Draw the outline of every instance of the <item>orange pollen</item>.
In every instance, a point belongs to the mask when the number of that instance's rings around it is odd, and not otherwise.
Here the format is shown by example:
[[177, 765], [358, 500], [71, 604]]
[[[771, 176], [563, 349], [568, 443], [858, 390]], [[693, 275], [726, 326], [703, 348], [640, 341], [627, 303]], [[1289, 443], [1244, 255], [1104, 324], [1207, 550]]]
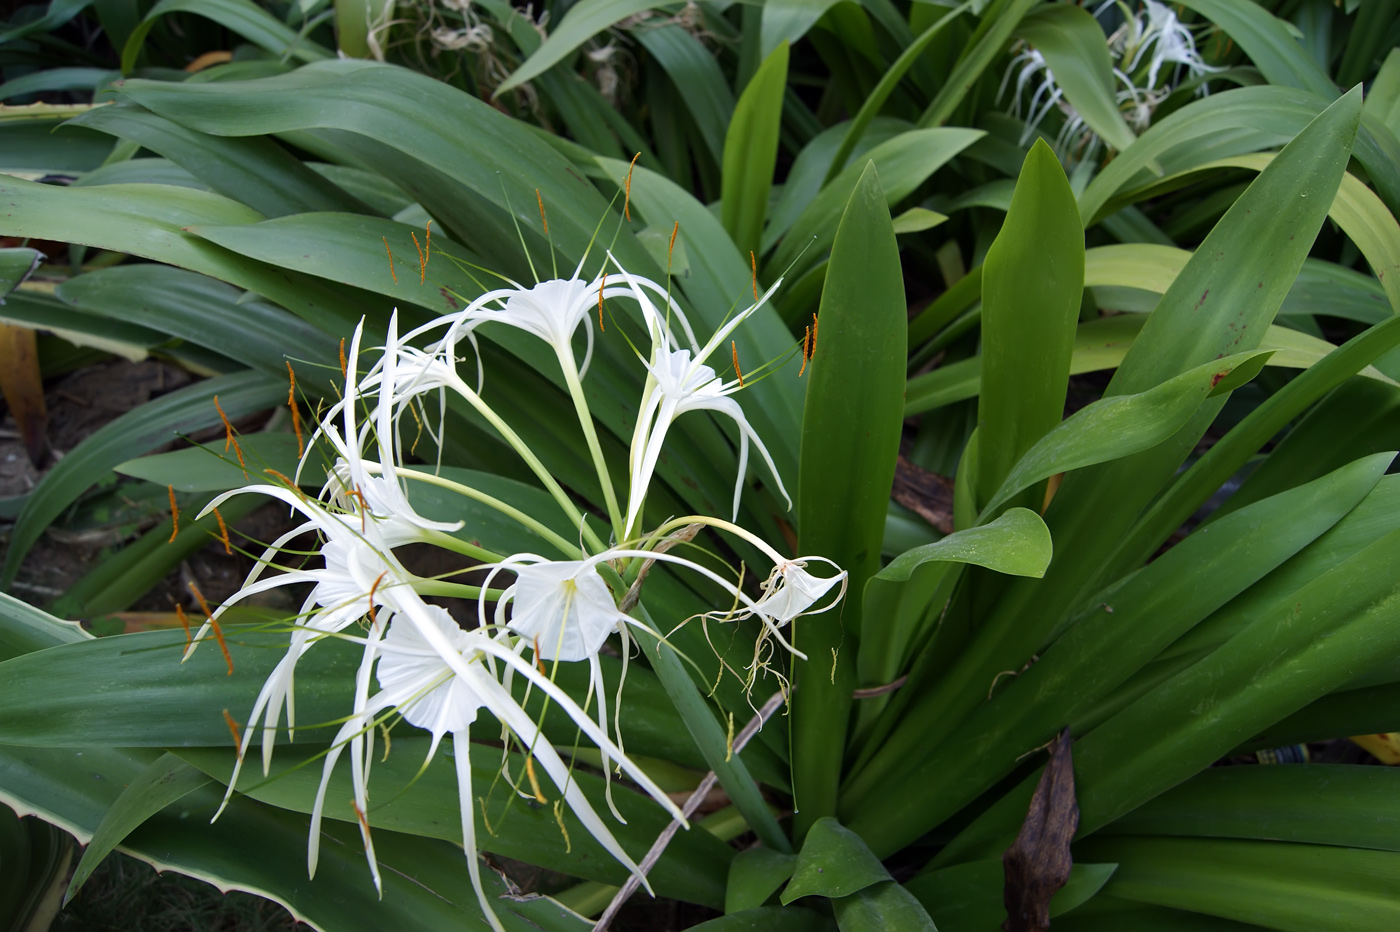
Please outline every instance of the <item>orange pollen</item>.
[[226, 554], [231, 555], [231, 544], [226, 524], [221, 514], [217, 508], [213, 508], [213, 512], [216, 518], [220, 531], [220, 535]]
[[283, 482], [289, 488], [300, 495], [300, 491], [294, 480], [279, 471], [268, 467], [264, 472]]
[[430, 248], [431, 226], [432, 219], [429, 219], [425, 226], [425, 232], [424, 251], [427, 258], [425, 261], [430, 261], [431, 253]]
[[235, 443], [233, 428], [228, 418], [220, 405], [217, 395], [213, 395], [213, 401], [215, 406], [226, 429], [226, 442], [224, 452], [228, 452], [231, 445]]
[[188, 618], [182, 607], [177, 603], [175, 607], [175, 612], [184, 630], [186, 638], [186, 649], [188, 650], [192, 642], [192, 635]]
[[388, 255], [391, 274], [391, 276], [395, 284], [397, 284], [397, 278], [394, 266], [394, 262], [391, 249], [387, 241], [387, 237], [382, 237]]
[[532, 757], [527, 757], [525, 762], [526, 766], [527, 775], [532, 791], [537, 802], [545, 805], [548, 801], [543, 794], [537, 777], [535, 771]]
[[233, 738], [235, 746], [238, 750], [238, 755], [241, 761], [242, 755], [242, 744], [240, 727], [236, 721], [231, 715], [228, 709], [223, 709], [223, 716], [228, 726]]
[[233, 662], [221, 628], [218, 622], [211, 617], [210, 620], [215, 637], [225, 660], [227, 667], [227, 675], [232, 676], [234, 672]]
[[174, 541], [179, 532], [179, 514], [174, 491], [173, 485], [169, 485], [168, 488], [171, 513], [173, 525], [171, 535], [168, 541], [169, 544]]
[[196, 583], [193, 581], [188, 582], [188, 588], [195, 597], [199, 604], [203, 613], [208, 619], [212, 620], [212, 615], [207, 603]]
[[341, 338], [339, 345], [339, 360], [342, 373], [342, 377], [346, 377], [348, 368], [345, 347], [345, 339]]
[[754, 252], [751, 251], [752, 282], [753, 292], [755, 302], [758, 302], [758, 294], [756, 280], [756, 258]]
[[410, 234], [418, 253], [420, 261], [420, 285], [425, 282], [426, 270], [426, 258], [422, 247], [417, 240], [416, 233], [411, 231]]
[[357, 500], [360, 506], [362, 521], [362, 534], [366, 529], [366, 518], [368, 510], [368, 506], [367, 501], [361, 490], [357, 486], [347, 494]]
[[288, 402], [295, 434], [298, 444], [298, 454], [300, 458], [304, 453], [304, 441], [299, 410], [295, 400], [295, 375], [289, 360], [286, 364], [288, 369], [290, 382]]
[[625, 185], [624, 214], [626, 220], [630, 221], [630, 188], [633, 169], [641, 153], [637, 152], [634, 156], [630, 163]]
[[375, 610], [373, 599], [376, 591], [380, 583], [387, 574], [387, 570], [382, 572], [374, 581], [369, 591], [367, 599], [368, 603], [368, 614], [371, 626], [376, 625]]
[[543, 228], [543, 232], [547, 235], [549, 234], [546, 212], [542, 201], [542, 197], [538, 188], [536, 187], [535, 192], [537, 196], [537, 201], [542, 220]]
[[676, 221], [670, 239], [668, 249], [668, 272], [671, 264], [671, 259], [678, 231], [679, 225], [678, 221]]
[[606, 285], [606, 273], [604, 271], [598, 294], [598, 308], [599, 326], [600, 332], [605, 332], [603, 318], [603, 308], [604, 296], [603, 292]]
[[543, 664], [540, 656], [540, 652], [538, 635], [535, 635], [533, 639], [534, 654], [538, 671], [543, 675], [548, 676], [546, 669]]
[[799, 379], [803, 374], [810, 357], [811, 328], [807, 327], [804, 331], [804, 337], [802, 355], [802, 363], [799, 372]]
[[809, 354], [809, 358], [814, 356], [818, 338], [819, 322], [818, 316], [814, 312], [813, 316], [812, 333], [812, 339], [811, 348]]
[[744, 383], [742, 374], [740, 370], [737, 354], [737, 347], [735, 342], [731, 340], [731, 345], [733, 365], [740, 388], [744, 388]]

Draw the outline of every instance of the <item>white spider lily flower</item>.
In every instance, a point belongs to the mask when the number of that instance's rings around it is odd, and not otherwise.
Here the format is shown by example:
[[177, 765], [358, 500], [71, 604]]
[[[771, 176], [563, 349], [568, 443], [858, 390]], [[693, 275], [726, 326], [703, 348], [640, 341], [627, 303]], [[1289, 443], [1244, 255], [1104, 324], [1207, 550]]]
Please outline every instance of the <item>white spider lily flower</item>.
[[1180, 21], [1170, 7], [1155, 0], [1146, 0], [1139, 16], [1125, 14], [1124, 33], [1120, 40], [1124, 56], [1132, 55], [1124, 70], [1130, 72], [1136, 69], [1144, 56], [1150, 50], [1146, 89], [1156, 89], [1161, 68], [1166, 65], [1184, 66], [1189, 76], [1194, 77], [1221, 70], [1206, 64], [1196, 47], [1192, 31]]
[[493, 666], [500, 664], [546, 694], [610, 760], [614, 760], [649, 795], [684, 825], [685, 819], [670, 798], [591, 721], [586, 711], [512, 648], [483, 631], [462, 631], [445, 610], [425, 603], [408, 589], [399, 589], [386, 596], [395, 618], [382, 640], [375, 637], [378, 626], [367, 636], [365, 657], [377, 657], [380, 692], [367, 696], [367, 665], [358, 681], [355, 712], [339, 732], [324, 762], [322, 780], [313, 806], [307, 865], [314, 876], [319, 852], [319, 830], [329, 778], [342, 751], [349, 745], [357, 811], [375, 884], [380, 884], [369, 828], [367, 786], [377, 717], [396, 709], [411, 724], [428, 730], [432, 736], [427, 758], [431, 761], [442, 738], [450, 734], [453, 740], [463, 837], [473, 884], [483, 911], [494, 929], [503, 930], [481, 885], [476, 850], [470, 752], [468, 732], [480, 709], [486, 708], [540, 764], [572, 812], [609, 854], [646, 884], [645, 876], [618, 842], [574, 780], [569, 767], [498, 677]]
[[[405, 536], [412, 535], [414, 528], [430, 531], [450, 532], [461, 528], [462, 522], [433, 521], [420, 515], [410, 505], [393, 467], [402, 465], [398, 451], [395, 412], [391, 404], [378, 404], [364, 424], [357, 423], [357, 408], [366, 390], [380, 384], [394, 385], [398, 380], [398, 354], [386, 352], [375, 366], [377, 377], [360, 382], [358, 364], [364, 324], [362, 319], [356, 326], [346, 360], [345, 388], [343, 397], [323, 417], [298, 468], [298, 477], [311, 455], [315, 440], [322, 438], [329, 442], [337, 456], [321, 494], [345, 512], [364, 512], [383, 522], [409, 525], [397, 533]], [[373, 431], [378, 455], [377, 460], [367, 459], [364, 452]], [[390, 318], [388, 346], [396, 345], [397, 314]], [[338, 417], [342, 423], [339, 430], [334, 423]]]
[[[801, 615], [822, 613], [831, 609], [844, 598], [847, 584], [847, 573], [830, 560], [820, 557], [809, 556], [782, 562], [776, 566], [762, 587], [764, 593], [751, 609], [754, 614], [761, 615], [778, 627], [786, 625]], [[807, 572], [806, 566], [813, 561], [824, 563], [838, 570], [836, 575], [829, 577], [818, 577]], [[839, 583], [840, 588], [835, 597], [824, 607], [812, 608]]]
[[[744, 384], [736, 371], [735, 381], [725, 383], [706, 362], [738, 326], [765, 304], [782, 283], [780, 277], [760, 298], [720, 326], [704, 346], [693, 352], [688, 349], [671, 350], [658, 346], [654, 347], [651, 361], [643, 360], [649, 375], [644, 391], [629, 456], [629, 499], [624, 525], [631, 535], [639, 518], [671, 423], [686, 411], [709, 410], [730, 417], [739, 429], [740, 447], [732, 517], [737, 518], [747, 467], [749, 442], [753, 442], [761, 454], [790, 509], [792, 504], [771, 457], [761, 439], [750, 425], [740, 405], [729, 396], [740, 390]], [[622, 273], [639, 301], [645, 300], [635, 279], [623, 269]]]
[[[309, 583], [313, 586], [304, 603], [286, 653], [262, 686], [245, 726], [233, 775], [223, 805], [227, 803], [254, 735], [262, 728], [263, 773], [267, 774], [282, 711], [285, 705], [289, 735], [296, 724], [292, 687], [297, 662], [317, 639], [339, 633], [384, 605], [383, 594], [395, 588], [411, 586], [413, 578], [392, 554], [392, 546], [419, 538], [385, 535], [415, 533], [410, 524], [367, 520], [359, 516], [333, 513], [287, 489], [274, 486], [252, 486], [217, 496], [205, 510], [213, 509], [233, 495], [254, 492], [281, 499], [311, 519], [279, 538], [266, 550], [241, 589], [217, 608], [196, 636], [185, 656], [204, 638], [209, 628], [227, 609], [250, 596], [282, 586]], [[276, 553], [293, 539], [308, 532], [320, 532], [326, 540], [319, 549], [323, 567], [290, 570], [265, 578], [258, 578]]]

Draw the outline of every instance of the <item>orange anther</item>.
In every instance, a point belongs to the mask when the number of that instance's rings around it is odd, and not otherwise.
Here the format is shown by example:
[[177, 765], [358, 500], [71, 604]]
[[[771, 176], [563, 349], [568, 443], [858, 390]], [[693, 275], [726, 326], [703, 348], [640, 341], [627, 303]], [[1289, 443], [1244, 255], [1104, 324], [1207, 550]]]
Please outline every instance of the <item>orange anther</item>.
[[388, 255], [391, 274], [391, 276], [395, 284], [397, 284], [397, 278], [394, 266], [394, 262], [391, 249], [387, 241], [387, 237], [382, 237]]
[[233, 675], [233, 663], [220, 626], [210, 610], [208, 604], [195, 582], [192, 580], [188, 583], [188, 587], [195, 596], [203, 612], [211, 626], [227, 665], [229, 675]]
[[424, 251], [427, 257], [426, 261], [430, 261], [431, 255], [430, 245], [431, 229], [431, 219], [429, 219], [425, 226], [425, 234]]
[[543, 794], [533, 764], [533, 758], [527, 756], [525, 763], [526, 765], [527, 777], [536, 801], [541, 804], [547, 804], [548, 800]]
[[598, 310], [599, 326], [600, 332], [605, 332], [603, 320], [603, 308], [604, 296], [603, 292], [606, 285], [606, 279], [607, 273], [604, 271], [598, 294]]
[[228, 726], [233, 738], [235, 746], [238, 750], [238, 755], [241, 760], [242, 756], [242, 744], [240, 727], [236, 721], [231, 715], [228, 709], [223, 709], [223, 716]]
[[420, 261], [420, 285], [425, 282], [426, 272], [426, 259], [424, 251], [418, 241], [415, 233], [411, 231], [410, 234], [418, 253]]
[[743, 388], [744, 383], [737, 355], [737, 347], [734, 341], [731, 341], [731, 345], [733, 365], [740, 388]]
[[815, 312], [813, 315], [812, 334], [812, 338], [811, 347], [808, 356], [809, 359], [814, 356], [818, 338], [819, 322], [818, 316]]
[[300, 414], [295, 398], [295, 376], [290, 361], [286, 361], [290, 382], [288, 402], [295, 434], [298, 444], [298, 454], [300, 458], [304, 453], [304, 442]]
[[630, 162], [625, 184], [624, 214], [625, 218], [630, 222], [630, 189], [633, 169], [640, 155], [639, 151]]
[[347, 359], [345, 349], [345, 338], [341, 338], [339, 345], [339, 360], [342, 373], [342, 377], [346, 377], [348, 368], [347, 363]]
[[676, 221], [673, 228], [668, 247], [668, 273], [671, 265], [672, 255], [678, 231], [679, 225], [678, 221]]
[[537, 196], [537, 201], [542, 220], [543, 227], [543, 231], [547, 236], [549, 232], [545, 209], [542, 201], [542, 197], [538, 188], [536, 188], [535, 192]]
[[179, 513], [173, 486], [169, 484], [168, 488], [171, 513], [173, 526], [171, 535], [168, 541], [169, 544], [174, 541], [179, 532]]
[[186, 649], [188, 650], [192, 642], [192, 635], [188, 618], [182, 607], [177, 603], [175, 607], [175, 612], [184, 630], [186, 638]]
[[758, 294], [756, 280], [756, 258], [753, 251], [751, 251], [752, 283], [754, 298], [756, 303], [758, 300]]
[[217, 508], [213, 508], [213, 512], [216, 518], [220, 531], [220, 535], [226, 554], [231, 555], [231, 544], [226, 524], [221, 514]]
[[802, 364], [799, 371], [799, 378], [805, 373], [805, 368], [810, 358], [811, 330], [810, 326], [804, 329], [804, 337], [802, 355]]
[[372, 584], [367, 597], [368, 607], [368, 615], [371, 626], [376, 625], [375, 610], [373, 599], [376, 591], [380, 583], [387, 574], [387, 569], [377, 577]]

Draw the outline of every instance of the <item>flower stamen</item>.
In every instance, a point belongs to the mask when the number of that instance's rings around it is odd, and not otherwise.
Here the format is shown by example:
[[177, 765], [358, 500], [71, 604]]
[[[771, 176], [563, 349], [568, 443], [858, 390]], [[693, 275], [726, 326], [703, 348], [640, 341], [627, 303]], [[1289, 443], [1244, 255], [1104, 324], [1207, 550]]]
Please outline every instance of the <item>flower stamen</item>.
[[397, 278], [394, 266], [394, 261], [391, 249], [387, 241], [387, 237], [382, 237], [389, 260], [389, 266], [392, 278], [395, 284], [397, 284]]
[[534, 767], [533, 756], [527, 756], [525, 761], [527, 777], [530, 786], [535, 799], [539, 804], [544, 805], [548, 804], [548, 800], [543, 794]]
[[168, 484], [169, 500], [173, 526], [171, 535], [167, 543], [173, 543], [179, 532], [179, 513], [173, 486]]
[[231, 555], [231, 543], [225, 520], [217, 508], [213, 508], [213, 513], [216, 518], [220, 533], [220, 537], [227, 555]]
[[756, 278], [756, 258], [755, 253], [751, 250], [750, 255], [751, 259], [752, 279], [752, 284], [754, 299], [756, 303], [758, 300], [758, 292]]
[[177, 603], [175, 606], [175, 613], [183, 628], [186, 639], [186, 650], [188, 650], [192, 642], [192, 634], [188, 618], [182, 607]]
[[539, 188], [536, 188], [535, 190], [543, 227], [543, 231], [547, 237], [549, 232], [547, 218], [541, 195]]
[[222, 714], [233, 738], [234, 744], [237, 750], [238, 758], [241, 761], [243, 757], [241, 732], [240, 727], [236, 720], [232, 717], [229, 710], [225, 707]]
[[342, 377], [347, 377], [347, 359], [345, 349], [345, 338], [341, 337], [339, 345], [339, 360]]
[[426, 274], [426, 259], [424, 251], [417, 239], [416, 232], [410, 231], [411, 237], [418, 252], [420, 263], [420, 285], [425, 282]]
[[740, 389], [744, 387], [744, 382], [737, 355], [737, 347], [735, 341], [731, 341], [732, 359], [734, 369]]
[[598, 315], [600, 332], [604, 332], [603, 310], [604, 294], [604, 290], [606, 283], [607, 274], [605, 270], [602, 275], [598, 295]]
[[290, 383], [289, 387], [288, 406], [291, 412], [293, 426], [298, 445], [298, 457], [303, 456], [305, 448], [300, 414], [295, 398], [295, 375], [291, 363], [287, 359], [286, 364], [288, 370]]
[[236, 455], [239, 464], [244, 474], [245, 479], [249, 479], [243, 453], [235, 434], [233, 426], [219, 403], [218, 396], [213, 397], [214, 404], [226, 429], [226, 441], [224, 451], [228, 451], [231, 445]]
[[634, 155], [629, 166], [625, 184], [624, 211], [625, 219], [629, 222], [631, 221], [630, 212], [630, 189], [633, 169], [640, 155], [640, 151]]

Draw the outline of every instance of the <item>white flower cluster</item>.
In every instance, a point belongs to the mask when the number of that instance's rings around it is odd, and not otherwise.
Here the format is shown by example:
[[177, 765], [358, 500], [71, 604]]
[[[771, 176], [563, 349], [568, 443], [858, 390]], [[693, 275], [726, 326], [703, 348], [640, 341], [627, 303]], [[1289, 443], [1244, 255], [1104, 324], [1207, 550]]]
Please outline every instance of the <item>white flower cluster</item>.
[[[742, 383], [723, 381], [706, 361], [737, 327], [764, 304], [771, 292], [731, 318], [704, 346], [698, 346], [686, 317], [663, 286], [629, 274], [609, 256], [614, 273], [589, 280], [575, 276], [524, 287], [513, 282], [402, 338], [394, 315], [382, 353], [365, 374], [359, 372], [362, 334], [358, 327], [346, 357], [343, 398], [322, 417], [314, 438], [333, 451], [335, 461], [318, 499], [291, 485], [256, 484], [221, 495], [209, 509], [235, 494], [258, 493], [282, 500], [305, 520], [268, 547], [242, 589], [213, 615], [257, 592], [298, 583], [311, 584], [287, 651], [260, 691], [241, 739], [237, 767], [260, 729], [265, 775], [285, 707], [289, 733], [294, 724], [293, 681], [297, 661], [320, 641], [331, 636], [363, 646], [351, 710], [325, 758], [310, 830], [309, 869], [315, 871], [325, 790], [338, 758], [349, 750], [356, 809], [374, 882], [381, 883], [370, 832], [369, 779], [377, 727], [395, 715], [431, 733], [430, 761], [444, 736], [453, 739], [463, 838], [477, 895], [493, 928], [502, 929], [480, 885], [467, 733], [483, 708], [503, 726], [499, 739], [538, 762], [578, 821], [626, 868], [646, 881], [572, 777], [570, 767], [511, 693], [512, 679], [520, 677], [564, 710], [601, 753], [604, 770], [624, 773], [682, 824], [685, 818], [668, 797], [622, 750], [617, 721], [610, 730], [599, 652], [610, 635], [621, 634], [625, 660], [633, 627], [649, 631], [626, 612], [635, 602], [634, 583], [652, 560], [678, 566], [712, 583], [734, 609], [709, 617], [760, 620], [766, 635], [792, 649], [779, 630], [801, 615], [831, 609], [845, 594], [845, 573], [820, 556], [790, 559], [731, 521], [705, 516], [680, 517], [643, 533], [643, 507], [669, 425], [686, 411], [709, 410], [735, 420], [741, 444], [733, 512], [736, 519], [750, 441], [773, 471], [773, 462], [732, 395]], [[613, 532], [605, 545], [573, 501], [511, 428], [458, 372], [457, 347], [483, 325], [516, 327], [553, 347], [596, 467]], [[513, 448], [581, 534], [575, 544], [505, 502], [422, 469], [405, 468], [397, 438], [403, 416], [422, 419], [424, 396], [451, 393], [468, 403]], [[581, 384], [594, 345], [590, 311], [610, 298], [627, 298], [639, 305], [650, 343], [635, 428], [625, 509], [612, 486]], [[430, 482], [498, 510], [552, 544], [565, 560], [530, 553], [494, 554], [455, 535], [463, 523], [430, 520], [414, 511], [405, 490], [412, 481]], [[707, 525], [747, 540], [773, 564], [757, 598], [705, 566], [671, 553], [667, 534], [695, 524]], [[395, 555], [396, 548], [424, 542], [463, 556], [463, 570], [485, 574], [479, 589], [414, 576]], [[545, 674], [545, 662], [589, 662], [591, 687], [581, 705]], [[450, 591], [475, 594], [478, 611], [470, 630], [424, 597]], [[275, 561], [301, 535], [315, 535], [313, 568], [283, 569]], [[573, 345], [580, 325], [586, 330], [586, 350], [580, 366]], [[822, 578], [806, 571], [810, 563], [825, 563], [835, 572]], [[525, 797], [538, 795], [521, 787], [504, 763], [506, 779]]]
[[[1158, 105], [1172, 93], [1184, 70], [1187, 81], [1221, 69], [1206, 64], [1197, 48], [1192, 29], [1181, 22], [1169, 6], [1155, 0], [1145, 0], [1135, 13], [1121, 0], [1110, 0], [1098, 7], [1095, 17], [1116, 6], [1124, 21], [1106, 40], [1117, 84], [1116, 100], [1129, 126], [1138, 133], [1147, 128]], [[1004, 76], [997, 98], [1001, 97], [1016, 74], [1011, 113], [1020, 119], [1026, 87], [1034, 85], [1027, 104], [1021, 146], [1030, 141], [1045, 118], [1056, 109], [1064, 118], [1052, 146], [1066, 164], [1094, 158], [1101, 142], [1068, 100], [1041, 52], [1022, 42]], [[1204, 81], [1196, 91], [1203, 96], [1209, 92]]]

